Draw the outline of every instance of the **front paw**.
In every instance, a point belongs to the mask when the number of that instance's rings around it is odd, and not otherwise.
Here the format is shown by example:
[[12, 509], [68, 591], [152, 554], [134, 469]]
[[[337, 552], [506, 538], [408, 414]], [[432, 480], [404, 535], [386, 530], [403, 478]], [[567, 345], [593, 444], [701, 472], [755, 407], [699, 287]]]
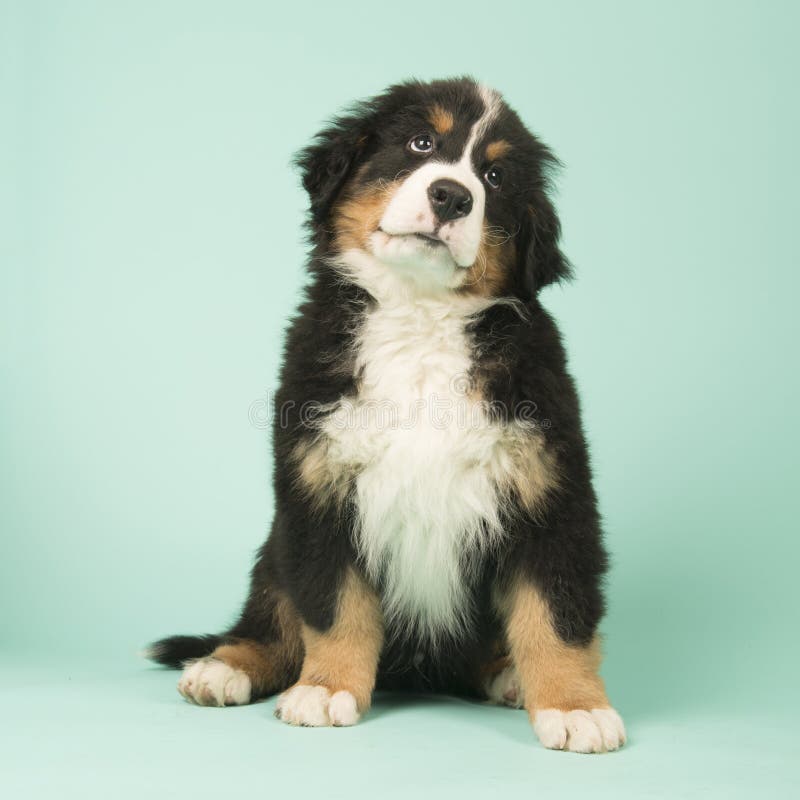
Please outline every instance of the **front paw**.
[[348, 726], [356, 724], [360, 717], [355, 697], [349, 691], [339, 691], [332, 693], [324, 686], [297, 684], [279, 696], [276, 707], [275, 715], [284, 722], [294, 725], [318, 727], [323, 726]]
[[583, 753], [601, 753], [619, 749], [626, 741], [625, 726], [620, 716], [612, 707], [589, 710], [562, 711], [555, 709], [540, 709], [535, 712], [533, 724], [535, 732], [543, 745], [548, 748]]

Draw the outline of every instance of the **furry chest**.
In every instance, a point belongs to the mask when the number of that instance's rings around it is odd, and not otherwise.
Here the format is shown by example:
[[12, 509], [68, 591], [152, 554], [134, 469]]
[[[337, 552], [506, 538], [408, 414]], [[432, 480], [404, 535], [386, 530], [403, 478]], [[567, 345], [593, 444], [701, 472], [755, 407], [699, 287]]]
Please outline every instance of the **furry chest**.
[[345, 475], [356, 506], [357, 528], [354, 538], [369, 575], [381, 585], [386, 618], [433, 640], [458, 632], [469, 623], [471, 575], [482, 554], [502, 537], [502, 514], [518, 483], [537, 479], [523, 462], [539, 455], [541, 442], [530, 425], [490, 417], [483, 403], [470, 392], [469, 377], [474, 346], [467, 329], [468, 318], [454, 313], [452, 306], [424, 303], [375, 308], [365, 320], [357, 352], [358, 395], [341, 399], [320, 425], [327, 468], [332, 474]]

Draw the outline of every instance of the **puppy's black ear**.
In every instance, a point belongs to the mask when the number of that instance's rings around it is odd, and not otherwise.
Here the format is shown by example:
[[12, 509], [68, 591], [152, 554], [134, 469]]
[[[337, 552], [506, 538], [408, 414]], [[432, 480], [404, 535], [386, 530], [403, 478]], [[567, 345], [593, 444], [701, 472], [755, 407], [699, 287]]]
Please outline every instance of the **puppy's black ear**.
[[312, 221], [316, 224], [323, 223], [341, 189], [367, 147], [373, 130], [374, 110], [364, 103], [351, 114], [338, 117], [315, 137], [311, 144], [296, 155], [295, 164], [300, 169], [303, 185], [309, 195]]
[[534, 297], [540, 289], [549, 284], [572, 277], [572, 266], [559, 248], [561, 229], [560, 222], [549, 196], [551, 185], [551, 175], [560, 165], [559, 161], [545, 145], [537, 141], [539, 170], [533, 182], [529, 196], [522, 226], [523, 246], [520, 250], [522, 260], [522, 277], [523, 289], [528, 296]]

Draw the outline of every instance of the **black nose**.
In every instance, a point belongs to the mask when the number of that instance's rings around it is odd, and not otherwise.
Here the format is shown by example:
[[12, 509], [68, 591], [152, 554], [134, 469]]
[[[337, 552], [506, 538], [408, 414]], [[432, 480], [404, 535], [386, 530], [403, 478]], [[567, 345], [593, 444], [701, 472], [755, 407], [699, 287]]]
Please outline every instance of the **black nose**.
[[443, 223], [448, 221], [467, 216], [472, 208], [473, 198], [468, 189], [459, 183], [445, 178], [432, 182], [428, 189], [428, 194], [432, 208], [439, 221]]

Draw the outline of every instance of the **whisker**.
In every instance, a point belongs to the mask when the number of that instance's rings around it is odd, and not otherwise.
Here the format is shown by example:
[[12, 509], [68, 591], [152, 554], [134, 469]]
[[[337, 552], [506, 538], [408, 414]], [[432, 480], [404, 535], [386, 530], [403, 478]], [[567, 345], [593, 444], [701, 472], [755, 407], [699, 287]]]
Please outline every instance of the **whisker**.
[[483, 269], [480, 275], [476, 277], [474, 281], [465, 281], [461, 286], [469, 286], [476, 285], [484, 279], [487, 269], [487, 261], [485, 255], [479, 250], [476, 260], [476, 263], [482, 265]]

